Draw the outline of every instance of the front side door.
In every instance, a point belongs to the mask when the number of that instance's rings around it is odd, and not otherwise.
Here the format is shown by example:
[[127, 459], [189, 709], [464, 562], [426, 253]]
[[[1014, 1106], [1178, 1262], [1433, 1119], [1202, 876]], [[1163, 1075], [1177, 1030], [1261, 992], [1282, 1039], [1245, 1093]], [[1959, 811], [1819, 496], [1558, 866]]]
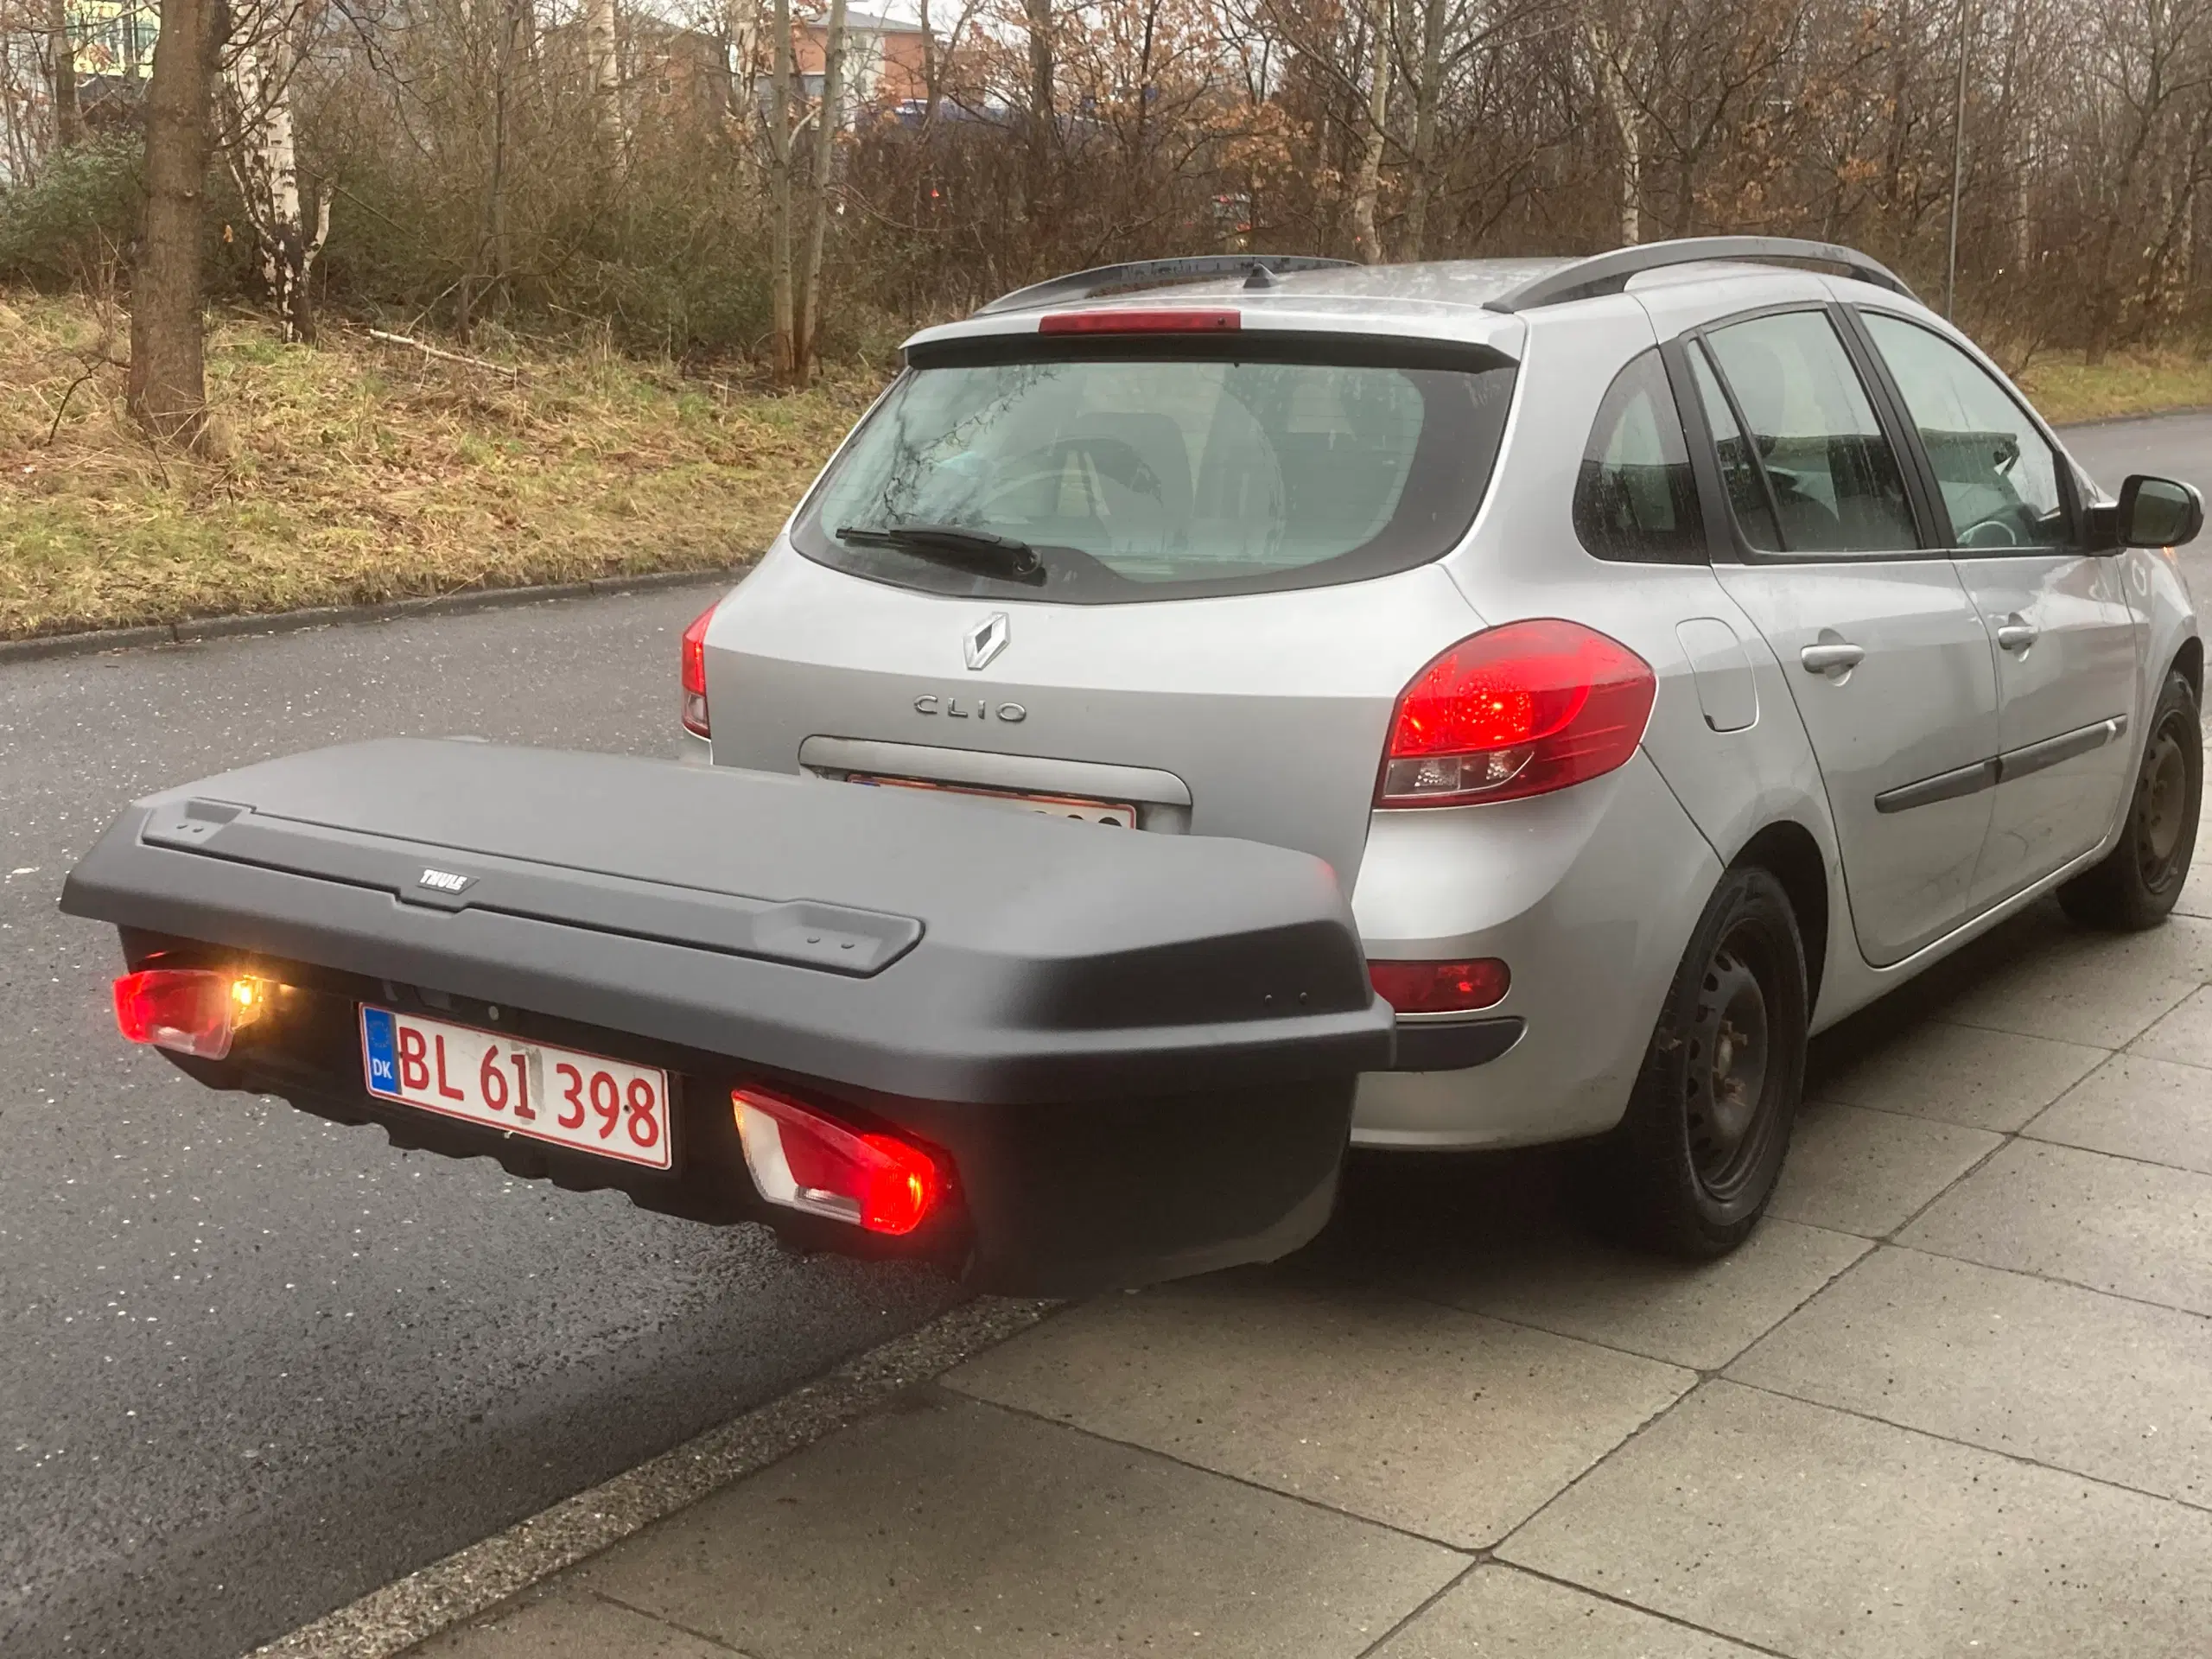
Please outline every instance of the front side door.
[[1896, 962], [1954, 926], [1968, 913], [1974, 873], [1988, 827], [1999, 720], [1988, 638], [1950, 559], [1927, 549], [1897, 450], [1827, 310], [1783, 311], [1719, 326], [1682, 343], [1681, 365], [1695, 388], [1722, 489], [1731, 505], [1738, 563], [1715, 563], [1718, 578], [1761, 630], [1782, 664], [1825, 782], [1838, 833], [1853, 925], [1862, 953], [1877, 964]]
[[1976, 909], [2000, 901], [2096, 845], [2114, 820], [2128, 771], [2127, 728], [2136, 686], [2135, 622], [2117, 585], [2117, 562], [2085, 552], [2063, 461], [2016, 399], [1970, 355], [1929, 327], [1870, 309], [1859, 314], [1918, 437], [1951, 555], [1992, 639], [1999, 700], [1999, 773], [1989, 834], [1973, 886]]

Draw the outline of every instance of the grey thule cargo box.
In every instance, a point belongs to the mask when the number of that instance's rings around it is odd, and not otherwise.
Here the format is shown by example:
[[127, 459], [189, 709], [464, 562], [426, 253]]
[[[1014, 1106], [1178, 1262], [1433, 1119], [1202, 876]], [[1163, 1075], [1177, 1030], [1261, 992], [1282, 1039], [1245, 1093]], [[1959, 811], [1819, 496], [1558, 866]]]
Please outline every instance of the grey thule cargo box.
[[62, 909], [118, 926], [130, 976], [118, 983], [118, 1018], [208, 1085], [270, 1093], [338, 1122], [380, 1123], [395, 1143], [497, 1159], [512, 1172], [576, 1188], [618, 1187], [643, 1205], [712, 1222], [766, 1220], [807, 1246], [937, 1256], [994, 1288], [1068, 1294], [1277, 1256], [1314, 1234], [1331, 1206], [1358, 1073], [1389, 1065], [1393, 1017], [1373, 996], [1353, 922], [1327, 867], [1307, 855], [1259, 844], [1109, 828], [914, 791], [457, 741], [389, 741], [315, 752], [235, 771], [134, 804], [69, 876]]

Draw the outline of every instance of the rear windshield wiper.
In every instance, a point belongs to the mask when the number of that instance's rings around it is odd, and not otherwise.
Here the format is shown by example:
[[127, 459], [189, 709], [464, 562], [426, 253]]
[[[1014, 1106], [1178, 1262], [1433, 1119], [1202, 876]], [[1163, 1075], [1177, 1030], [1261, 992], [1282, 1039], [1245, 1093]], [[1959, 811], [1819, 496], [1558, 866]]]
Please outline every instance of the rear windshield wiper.
[[853, 545], [888, 547], [950, 567], [1010, 580], [1034, 582], [1044, 580], [1043, 566], [1036, 550], [1025, 542], [961, 526], [936, 524], [911, 524], [883, 528], [844, 525], [835, 531], [838, 539]]

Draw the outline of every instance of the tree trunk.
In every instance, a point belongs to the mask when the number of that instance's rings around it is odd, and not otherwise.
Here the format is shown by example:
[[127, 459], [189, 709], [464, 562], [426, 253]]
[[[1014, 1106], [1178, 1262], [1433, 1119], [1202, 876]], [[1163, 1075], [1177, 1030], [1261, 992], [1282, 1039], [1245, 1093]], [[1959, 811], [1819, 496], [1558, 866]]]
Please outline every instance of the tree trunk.
[[925, 87], [924, 127], [925, 130], [933, 127], [943, 93], [944, 67], [932, 26], [930, 0], [918, 0], [918, 21], [921, 32], [922, 72]]
[[615, 0], [588, 0], [586, 29], [593, 97], [599, 130], [609, 161], [619, 152], [623, 133]]
[[1415, 91], [1416, 103], [1412, 156], [1413, 182], [1405, 231], [1403, 256], [1410, 260], [1423, 257], [1427, 215], [1432, 192], [1437, 112], [1440, 99], [1443, 46], [1446, 30], [1448, 0], [1424, 0], [1420, 78]]
[[1376, 0], [1370, 57], [1371, 82], [1368, 97], [1366, 130], [1351, 207], [1356, 256], [1367, 264], [1381, 264], [1383, 256], [1376, 224], [1381, 165], [1385, 143], [1390, 73], [1389, 46], [1391, 18], [1389, 0]]
[[1030, 72], [1030, 139], [1031, 148], [1028, 213], [1034, 219], [1051, 196], [1052, 164], [1058, 129], [1054, 92], [1055, 60], [1052, 0], [1022, 0], [1027, 23], [1027, 47]]
[[773, 378], [779, 385], [792, 385], [797, 362], [792, 275], [792, 171], [793, 149], [791, 119], [794, 78], [793, 46], [790, 0], [773, 0], [770, 113], [768, 129], [771, 211], [772, 309], [771, 356]]
[[493, 285], [500, 302], [512, 302], [508, 289], [513, 263], [507, 196], [507, 161], [512, 141], [512, 112], [519, 35], [528, 13], [528, 0], [505, 0], [495, 64], [490, 168], [486, 191], [485, 231]]
[[83, 137], [83, 126], [74, 71], [74, 42], [70, 34], [67, 0], [49, 0], [49, 31], [54, 143], [57, 149], [77, 144]]
[[847, 0], [831, 0], [827, 22], [823, 94], [817, 118], [814, 168], [807, 245], [798, 296], [795, 370], [798, 385], [807, 385], [817, 367], [821, 306], [820, 283], [837, 135], [842, 127]]
[[201, 255], [205, 181], [212, 139], [211, 97], [220, 14], [218, 0], [164, 0], [145, 109], [146, 147], [143, 208], [131, 291], [131, 357], [126, 404], [136, 418], [156, 437], [196, 439], [205, 421]]

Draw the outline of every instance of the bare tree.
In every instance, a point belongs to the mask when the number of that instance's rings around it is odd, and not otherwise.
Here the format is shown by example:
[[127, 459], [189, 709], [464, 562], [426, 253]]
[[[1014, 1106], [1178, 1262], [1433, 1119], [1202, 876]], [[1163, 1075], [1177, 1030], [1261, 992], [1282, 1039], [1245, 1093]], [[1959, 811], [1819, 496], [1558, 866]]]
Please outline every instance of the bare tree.
[[315, 333], [308, 277], [329, 232], [330, 199], [326, 193], [310, 214], [303, 211], [293, 104], [293, 81], [298, 61], [297, 37], [304, 10], [295, 0], [263, 0], [235, 12], [232, 31], [224, 48], [223, 76], [224, 153], [260, 254], [261, 274], [284, 340], [312, 342]]
[[795, 379], [804, 385], [817, 368], [821, 313], [820, 283], [838, 132], [842, 130], [843, 112], [842, 74], [846, 53], [847, 0], [830, 0], [825, 37], [823, 91], [816, 118], [814, 169], [805, 257], [796, 301]]
[[798, 334], [792, 265], [794, 137], [791, 123], [795, 76], [792, 21], [789, 0], [773, 0], [771, 87], [766, 127], [771, 202], [772, 372], [779, 385], [796, 382], [801, 355]]
[[1357, 255], [1368, 264], [1380, 263], [1383, 257], [1376, 219], [1382, 163], [1388, 137], [1387, 124], [1391, 74], [1391, 0], [1373, 0], [1373, 14], [1370, 22], [1369, 80], [1366, 109], [1366, 126], [1351, 200], [1351, 222]]
[[1618, 239], [1621, 245], [1634, 245], [1642, 240], [1641, 179], [1643, 149], [1641, 111], [1631, 92], [1623, 63], [1627, 43], [1639, 36], [1642, 30], [1631, 0], [1618, 23], [1595, 10], [1585, 16], [1583, 31], [1589, 48], [1592, 75], [1599, 100], [1617, 139], [1620, 158], [1616, 198]]
[[83, 137], [83, 124], [75, 77], [74, 45], [71, 34], [67, 0], [49, 0], [49, 79], [53, 105], [54, 141], [59, 149], [80, 142]]
[[1021, 0], [1026, 20], [1028, 67], [1028, 111], [1030, 152], [1029, 209], [1033, 218], [1041, 209], [1051, 192], [1058, 125], [1055, 94], [1055, 54], [1052, 0]]
[[587, 0], [586, 29], [592, 89], [601, 136], [608, 159], [617, 153], [624, 136], [615, 0]]

